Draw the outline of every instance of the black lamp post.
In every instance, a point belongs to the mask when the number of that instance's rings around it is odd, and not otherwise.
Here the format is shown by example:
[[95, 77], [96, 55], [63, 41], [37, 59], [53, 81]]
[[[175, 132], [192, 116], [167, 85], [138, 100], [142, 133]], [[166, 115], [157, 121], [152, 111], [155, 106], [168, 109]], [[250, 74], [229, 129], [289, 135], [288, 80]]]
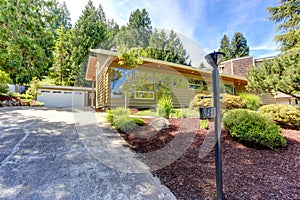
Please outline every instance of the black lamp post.
[[213, 83], [213, 95], [214, 99], [215, 117], [214, 123], [215, 131], [216, 144], [215, 149], [215, 157], [216, 177], [217, 200], [222, 200], [223, 198], [222, 176], [222, 172], [221, 147], [221, 135], [220, 114], [220, 102], [219, 81], [219, 75], [218, 64], [221, 62], [222, 58], [225, 54], [221, 52], [214, 52], [205, 56], [205, 58], [209, 64], [213, 67], [212, 75]]

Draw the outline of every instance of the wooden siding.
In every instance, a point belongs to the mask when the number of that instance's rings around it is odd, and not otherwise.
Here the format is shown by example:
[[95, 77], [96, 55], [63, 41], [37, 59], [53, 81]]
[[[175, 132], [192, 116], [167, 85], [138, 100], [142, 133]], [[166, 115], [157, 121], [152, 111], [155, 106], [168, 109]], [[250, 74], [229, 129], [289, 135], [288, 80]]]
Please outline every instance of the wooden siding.
[[276, 104], [276, 103], [275, 99], [273, 95], [269, 93], [265, 93], [267, 94], [262, 94], [261, 97], [262, 104], [266, 105], [267, 104]]
[[110, 78], [109, 80], [110, 75], [110, 71], [108, 67], [106, 68], [105, 68], [98, 78], [96, 82], [96, 109], [103, 109], [107, 108], [108, 104], [109, 93], [110, 83]]

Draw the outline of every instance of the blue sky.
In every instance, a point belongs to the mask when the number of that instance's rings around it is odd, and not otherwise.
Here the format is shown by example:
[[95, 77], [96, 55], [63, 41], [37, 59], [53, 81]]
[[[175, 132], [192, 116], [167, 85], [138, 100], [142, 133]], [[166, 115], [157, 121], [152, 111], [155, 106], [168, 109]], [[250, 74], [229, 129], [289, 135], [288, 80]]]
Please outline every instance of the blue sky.
[[[277, 0], [150, 0], [93, 0], [94, 6], [99, 7], [97, 6], [101, 3], [107, 18], [115, 20], [119, 25], [126, 25], [128, 21], [131, 12], [138, 8], [145, 8], [148, 12], [152, 21], [152, 26], [161, 29], [169, 30], [173, 29], [180, 37], [191, 58], [193, 66], [198, 66], [202, 60], [205, 54], [213, 51], [218, 50], [221, 38], [226, 33], [231, 40], [235, 32], [242, 32], [246, 38], [250, 49], [250, 53], [255, 59], [273, 56], [279, 53], [277, 50], [278, 45], [274, 41], [275, 29], [275, 24], [268, 19], [269, 14], [266, 9], [266, 7], [279, 5]], [[65, 0], [68, 8], [71, 14], [72, 24], [74, 24], [81, 14], [83, 9], [87, 3], [87, 0], [83, 1]], [[61, 2], [64, 0], [58, 0]]]

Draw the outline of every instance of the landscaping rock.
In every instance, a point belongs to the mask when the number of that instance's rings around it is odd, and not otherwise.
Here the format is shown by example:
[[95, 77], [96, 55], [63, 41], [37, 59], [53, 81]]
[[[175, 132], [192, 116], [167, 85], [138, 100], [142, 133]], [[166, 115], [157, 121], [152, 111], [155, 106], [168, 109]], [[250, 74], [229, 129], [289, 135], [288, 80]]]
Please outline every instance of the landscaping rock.
[[150, 124], [149, 125], [153, 127], [158, 131], [162, 130], [163, 129], [168, 128], [170, 124], [168, 120], [164, 118], [157, 118], [153, 120], [152, 120]]

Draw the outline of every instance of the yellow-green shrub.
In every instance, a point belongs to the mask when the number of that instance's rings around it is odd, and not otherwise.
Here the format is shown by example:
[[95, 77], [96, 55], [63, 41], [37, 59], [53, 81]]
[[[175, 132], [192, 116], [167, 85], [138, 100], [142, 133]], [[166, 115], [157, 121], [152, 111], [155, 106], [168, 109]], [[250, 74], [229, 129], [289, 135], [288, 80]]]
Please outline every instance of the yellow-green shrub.
[[300, 128], [300, 109], [296, 106], [287, 105], [275, 104], [269, 104], [271, 105], [267, 105], [260, 107], [258, 111], [263, 114], [265, 115], [274, 121], [278, 124], [283, 127], [296, 128]]
[[261, 100], [259, 96], [254, 94], [246, 93], [242, 93], [238, 95], [241, 96], [246, 102], [245, 106], [244, 107], [244, 108], [252, 110], [257, 110], [259, 107], [261, 103]]
[[274, 122], [258, 112], [245, 109], [235, 109], [228, 111], [223, 119], [224, 126], [229, 130], [230, 135], [235, 138], [242, 143], [248, 146], [254, 147], [274, 149], [284, 147], [286, 146], [286, 141], [284, 137], [280, 133], [280, 127], [275, 124]]
[[242, 97], [228, 94], [227, 93], [224, 95], [222, 95], [222, 98], [220, 102], [221, 102], [221, 108], [224, 109], [229, 109], [227, 110], [233, 109], [244, 108], [247, 102]]
[[[211, 100], [209, 98], [201, 99], [202, 96], [211, 96], [213, 95], [201, 94], [197, 94], [197, 96], [196, 94], [192, 100], [191, 100], [189, 104], [189, 108], [194, 109], [198, 109], [203, 106], [203, 102], [205, 107], [210, 106], [211, 106]], [[213, 99], [212, 100], [213, 102]]]

